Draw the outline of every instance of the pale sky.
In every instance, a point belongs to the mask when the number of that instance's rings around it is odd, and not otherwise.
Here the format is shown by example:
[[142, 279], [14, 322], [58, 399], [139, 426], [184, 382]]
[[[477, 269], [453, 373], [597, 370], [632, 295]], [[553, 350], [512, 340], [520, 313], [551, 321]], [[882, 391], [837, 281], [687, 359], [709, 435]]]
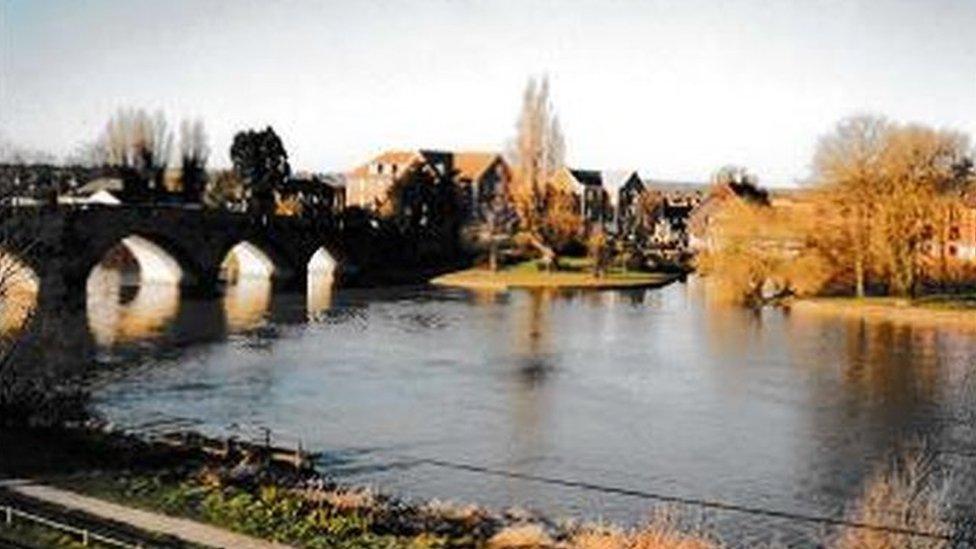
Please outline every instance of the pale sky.
[[940, 1], [585, 1], [280, 1], [82, 1], [0, 0], [0, 134], [22, 146], [66, 155], [82, 141], [93, 140], [110, 115], [122, 105], [165, 110], [174, 128], [185, 117], [202, 117], [211, 137], [212, 165], [229, 165], [228, 148], [234, 131], [271, 124], [281, 134], [295, 170], [344, 171], [387, 148], [501, 149], [511, 136], [527, 76], [548, 72], [567, 140], [569, 164], [581, 168], [638, 169], [647, 177], [702, 181], [723, 164], [747, 165], [765, 184], [788, 184], [806, 176], [816, 139], [846, 115], [868, 112], [976, 133], [976, 0]]

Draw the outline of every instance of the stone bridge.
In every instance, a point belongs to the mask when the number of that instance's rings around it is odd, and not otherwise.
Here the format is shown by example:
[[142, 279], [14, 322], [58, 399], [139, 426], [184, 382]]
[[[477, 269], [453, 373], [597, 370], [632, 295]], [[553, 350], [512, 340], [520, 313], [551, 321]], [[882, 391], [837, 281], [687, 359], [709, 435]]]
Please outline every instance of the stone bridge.
[[303, 290], [309, 263], [317, 252], [323, 249], [338, 267], [338, 274], [356, 272], [356, 266], [344, 232], [333, 218], [311, 219], [271, 216], [262, 217], [184, 206], [109, 206], [85, 205], [68, 207], [0, 207], [0, 226], [11, 252], [32, 269], [38, 280], [40, 304], [84, 304], [88, 275], [115, 246], [134, 237], [165, 253], [164, 261], [178, 265], [183, 292], [200, 295], [211, 295], [219, 293], [221, 268], [230, 251], [243, 242], [257, 250], [273, 264], [273, 279], [277, 288]]

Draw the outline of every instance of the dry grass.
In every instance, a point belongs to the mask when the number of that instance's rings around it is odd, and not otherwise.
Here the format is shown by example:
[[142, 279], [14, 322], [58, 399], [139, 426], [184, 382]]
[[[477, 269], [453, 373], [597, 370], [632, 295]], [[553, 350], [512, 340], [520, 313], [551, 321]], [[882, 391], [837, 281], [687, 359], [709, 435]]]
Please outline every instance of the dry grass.
[[320, 504], [324, 503], [333, 508], [344, 512], [375, 508], [380, 504], [377, 493], [370, 488], [324, 487], [315, 486], [294, 491], [308, 501]]
[[624, 531], [613, 528], [587, 527], [572, 537], [569, 546], [573, 549], [708, 549], [720, 546], [707, 535], [697, 531], [689, 531], [681, 527], [677, 516], [672, 510], [663, 509], [654, 513], [651, 520], [642, 527], [631, 531]]
[[462, 505], [435, 499], [428, 502], [421, 507], [421, 510], [428, 515], [442, 517], [451, 520], [466, 522], [473, 522], [483, 519], [487, 514], [484, 508], [471, 504]]
[[324, 500], [334, 508], [344, 511], [350, 511], [362, 509], [367, 509], [375, 507], [377, 502], [375, 493], [368, 489], [341, 489], [339, 490], [323, 492]]
[[496, 534], [488, 541], [487, 549], [540, 549], [557, 547], [552, 539], [540, 525], [536, 524], [521, 524], [523, 525], [510, 526], [503, 529]]
[[[846, 517], [852, 522], [943, 535], [951, 532], [951, 526], [944, 520], [945, 493], [941, 486], [935, 486], [932, 479], [932, 471], [928, 461], [916, 454], [897, 461], [887, 470], [877, 474], [868, 481], [863, 493]], [[950, 543], [946, 540], [890, 532], [873, 529], [849, 527], [841, 532], [833, 546], [839, 549], [893, 549], [897, 548], [930, 549], [949, 547]]]

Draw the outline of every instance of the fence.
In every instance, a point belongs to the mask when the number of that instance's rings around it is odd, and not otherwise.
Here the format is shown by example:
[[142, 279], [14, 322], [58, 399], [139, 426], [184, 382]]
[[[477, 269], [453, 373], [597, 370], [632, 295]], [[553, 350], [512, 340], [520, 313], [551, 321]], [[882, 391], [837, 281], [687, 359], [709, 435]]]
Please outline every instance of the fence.
[[15, 517], [46, 526], [78, 537], [83, 546], [88, 546], [93, 542], [109, 546], [127, 549], [143, 549], [144, 547], [141, 543], [133, 544], [94, 532], [86, 528], [80, 528], [51, 519], [40, 516], [9, 505], [2, 505], [4, 520], [4, 525], [8, 527], [12, 526]]

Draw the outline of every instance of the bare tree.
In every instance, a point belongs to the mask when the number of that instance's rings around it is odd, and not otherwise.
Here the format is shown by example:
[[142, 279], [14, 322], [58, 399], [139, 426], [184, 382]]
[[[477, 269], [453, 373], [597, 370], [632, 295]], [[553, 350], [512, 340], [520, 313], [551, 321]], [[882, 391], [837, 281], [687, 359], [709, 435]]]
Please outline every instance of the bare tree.
[[202, 120], [198, 119], [192, 122], [185, 120], [180, 125], [180, 149], [182, 165], [181, 181], [183, 197], [186, 202], [197, 202], [201, 200], [201, 196], [206, 184], [206, 165], [210, 151]]
[[824, 136], [820, 140], [814, 158], [814, 181], [828, 193], [824, 196], [830, 203], [830, 209], [841, 214], [834, 218], [840, 225], [833, 247], [846, 256], [845, 260], [853, 267], [855, 291], [857, 298], [865, 295], [866, 278], [870, 263], [876, 254], [872, 253], [872, 234], [877, 225], [878, 194], [881, 190], [882, 158], [888, 134], [892, 131], [892, 125], [884, 118], [872, 116], [857, 116], [840, 121], [832, 133]]
[[173, 135], [161, 110], [152, 115], [141, 109], [120, 109], [108, 122], [98, 142], [96, 150], [104, 154], [105, 165], [130, 169], [138, 176], [137, 180], [141, 188], [134, 189], [141, 199], [162, 190], [164, 173], [171, 156], [173, 139]]
[[579, 229], [566, 214], [571, 207], [572, 197], [564, 196], [566, 192], [553, 184], [553, 177], [564, 166], [565, 142], [559, 122], [550, 99], [548, 78], [543, 77], [538, 84], [534, 78], [529, 79], [523, 97], [523, 103], [517, 124], [517, 135], [510, 148], [510, 159], [515, 168], [512, 194], [524, 239], [541, 252], [546, 263], [554, 264], [556, 256], [556, 250], [568, 233]]
[[883, 169], [878, 196], [881, 229], [878, 236], [881, 241], [882, 260], [888, 278], [889, 290], [898, 295], [916, 295], [924, 246], [935, 239], [933, 221], [937, 216], [942, 197], [961, 190], [970, 183], [971, 167], [968, 136], [957, 132], [938, 130], [918, 125], [900, 126], [888, 133], [882, 156]]

